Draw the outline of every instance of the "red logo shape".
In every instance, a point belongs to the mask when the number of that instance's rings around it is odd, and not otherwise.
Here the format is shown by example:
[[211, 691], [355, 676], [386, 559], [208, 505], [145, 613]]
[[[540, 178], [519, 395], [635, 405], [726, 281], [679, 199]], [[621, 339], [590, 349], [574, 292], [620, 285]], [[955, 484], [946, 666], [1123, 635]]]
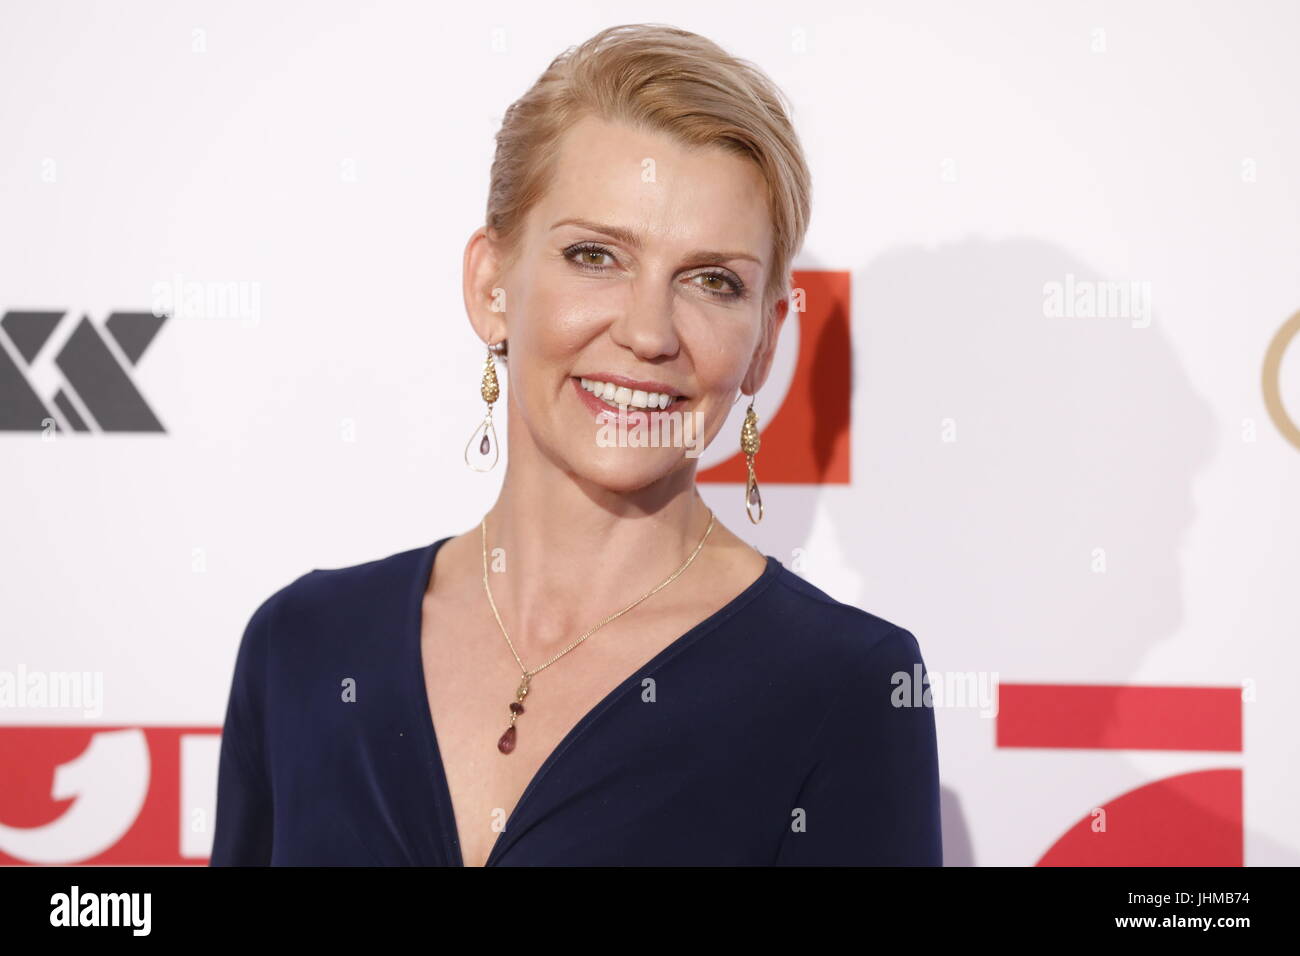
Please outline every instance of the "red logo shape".
[[[761, 446], [755, 462], [760, 484], [850, 484], [850, 406], [851, 392], [850, 273], [846, 271], [794, 271], [794, 286], [804, 290], [806, 311], [790, 313], [785, 321], [798, 321], [800, 350], [791, 384], [781, 407], [765, 423], [759, 407]], [[744, 484], [747, 478], [746, 461], [738, 447], [734, 456], [697, 474], [697, 481]]]
[[[1008, 684], [999, 686], [997, 746], [1011, 748], [1174, 750], [1242, 752], [1243, 746], [1241, 689], [1234, 687]], [[1108, 800], [1070, 827], [1037, 862], [1042, 866], [1244, 866], [1243, 772], [1238, 768], [1193, 771], [1153, 781]]]
[[[215, 795], [206, 781], [214, 781], [221, 728], [195, 727], [8, 726], [0, 729], [0, 840], [0, 865], [168, 865], [203, 864], [208, 859], [193, 852], [196, 845], [209, 846]], [[183, 806], [182, 791], [187, 777], [192, 783], [191, 807]]]

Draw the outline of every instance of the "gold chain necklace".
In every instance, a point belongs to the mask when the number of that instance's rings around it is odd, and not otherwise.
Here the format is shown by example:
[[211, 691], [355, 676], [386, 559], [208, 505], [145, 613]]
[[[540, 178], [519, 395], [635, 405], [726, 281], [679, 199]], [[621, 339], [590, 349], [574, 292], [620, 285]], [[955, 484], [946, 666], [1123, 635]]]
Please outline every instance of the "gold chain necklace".
[[486, 536], [486, 514], [481, 524], [481, 531], [483, 550], [483, 581], [486, 593], [494, 615], [521, 670], [522, 680], [516, 692], [516, 699], [510, 703], [510, 725], [498, 741], [497, 746], [500, 753], [509, 754], [515, 749], [516, 733], [515, 723], [519, 715], [524, 712], [523, 701], [527, 695], [531, 678], [587, 639], [595, 631], [628, 611], [672, 582], [691, 564], [702, 548], [714, 525], [714, 514], [710, 508], [710, 519], [706, 531], [692, 554], [681, 567], [655, 588], [622, 610], [606, 618], [544, 664], [531, 671], [526, 668], [514, 648], [494, 602], [488, 581], [488, 570]]

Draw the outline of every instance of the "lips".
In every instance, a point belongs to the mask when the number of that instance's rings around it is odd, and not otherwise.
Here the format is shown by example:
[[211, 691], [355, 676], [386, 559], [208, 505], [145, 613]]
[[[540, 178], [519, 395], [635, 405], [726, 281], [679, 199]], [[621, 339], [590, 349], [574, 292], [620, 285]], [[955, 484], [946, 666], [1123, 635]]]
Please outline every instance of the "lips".
[[591, 392], [583, 388], [580, 377], [571, 377], [571, 384], [579, 399], [598, 420], [609, 419], [631, 421], [632, 414], [638, 412], [648, 417], [652, 414], [681, 409], [687, 399], [676, 398], [664, 409], [645, 409], [628, 406], [621, 407], [598, 398]]

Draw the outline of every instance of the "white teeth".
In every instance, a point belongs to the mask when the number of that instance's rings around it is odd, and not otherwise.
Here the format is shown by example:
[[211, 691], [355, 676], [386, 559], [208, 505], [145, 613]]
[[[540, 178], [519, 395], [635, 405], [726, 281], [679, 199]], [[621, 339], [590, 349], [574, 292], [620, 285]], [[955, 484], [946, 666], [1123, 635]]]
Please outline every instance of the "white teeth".
[[591, 392], [596, 396], [612, 404], [651, 409], [664, 409], [673, 401], [674, 396], [669, 394], [630, 389], [609, 383], [581, 377], [580, 381], [583, 388]]

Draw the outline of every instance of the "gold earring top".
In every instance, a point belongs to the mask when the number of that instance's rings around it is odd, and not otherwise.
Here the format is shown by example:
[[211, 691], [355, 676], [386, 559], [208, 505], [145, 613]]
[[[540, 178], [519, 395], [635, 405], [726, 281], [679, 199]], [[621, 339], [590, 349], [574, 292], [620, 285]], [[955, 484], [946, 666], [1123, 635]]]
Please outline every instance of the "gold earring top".
[[491, 346], [489, 346], [481, 381], [481, 395], [484, 401], [490, 405], [498, 399], [500, 391], [495, 366], [495, 362]]
[[743, 453], [748, 456], [757, 455], [760, 445], [759, 431], [757, 425], [757, 417], [753, 409], [753, 404], [751, 400], [742, 428], [741, 437], [741, 445]]

